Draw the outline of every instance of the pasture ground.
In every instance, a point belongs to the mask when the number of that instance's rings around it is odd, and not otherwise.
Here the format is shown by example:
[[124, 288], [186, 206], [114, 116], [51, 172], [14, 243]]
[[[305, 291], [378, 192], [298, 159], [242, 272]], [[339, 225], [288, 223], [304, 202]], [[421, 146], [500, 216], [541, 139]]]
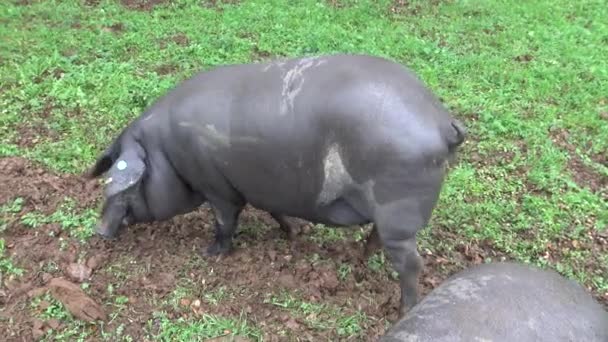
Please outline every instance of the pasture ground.
[[608, 305], [608, 90], [608, 7], [604, 1], [345, 1], [243, 1], [83, 0], [79, 1], [13, 0], [0, 3], [0, 186], [0, 335], [9, 340], [106, 340], [110, 341], [175, 340], [184, 341], [236, 337], [252, 340], [375, 340], [396, 316], [399, 289], [390, 265], [382, 251], [363, 261], [361, 241], [369, 227], [348, 230], [308, 225], [295, 246], [289, 244], [266, 213], [251, 209], [242, 214], [236, 252], [225, 259], [205, 259], [197, 252], [211, 241], [210, 215], [207, 208], [157, 224], [134, 226], [113, 243], [101, 241], [92, 233], [101, 201], [101, 184], [79, 177], [120, 129], [172, 86], [196, 72], [221, 64], [259, 61], [277, 57], [339, 52], [368, 53], [391, 58], [411, 67], [469, 129], [469, 138], [448, 178], [431, 223], [420, 235], [420, 251], [426, 263], [421, 285], [424, 295], [452, 273], [474, 264], [500, 260], [516, 260], [554, 269], [585, 286], [603, 305]]

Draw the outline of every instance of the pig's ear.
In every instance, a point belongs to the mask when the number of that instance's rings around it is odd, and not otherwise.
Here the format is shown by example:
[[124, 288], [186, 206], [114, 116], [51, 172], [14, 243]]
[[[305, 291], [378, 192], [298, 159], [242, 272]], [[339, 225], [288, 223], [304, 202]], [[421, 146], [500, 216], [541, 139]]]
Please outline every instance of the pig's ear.
[[129, 189], [139, 183], [142, 179], [146, 171], [145, 156], [143, 149], [132, 149], [130, 148], [121, 153], [111, 167], [108, 173], [108, 178], [105, 180], [107, 185], [105, 191], [106, 196], [110, 197], [124, 191]]
[[88, 170], [84, 173], [84, 177], [89, 178], [95, 178], [108, 171], [120, 153], [120, 143], [118, 138], [114, 143], [106, 149], [96, 161], [94, 165]]

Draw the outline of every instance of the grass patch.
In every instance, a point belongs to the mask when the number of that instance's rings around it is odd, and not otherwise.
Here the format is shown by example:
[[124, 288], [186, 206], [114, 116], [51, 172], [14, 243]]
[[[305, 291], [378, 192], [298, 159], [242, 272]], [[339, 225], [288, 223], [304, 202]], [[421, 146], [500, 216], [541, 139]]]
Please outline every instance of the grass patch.
[[344, 314], [343, 310], [329, 305], [316, 303], [307, 302], [299, 299], [287, 292], [282, 292], [275, 296], [269, 296], [263, 301], [286, 310], [303, 321], [311, 328], [321, 330], [329, 330], [336, 331], [339, 336], [345, 338], [350, 338], [359, 336], [363, 331], [363, 326], [367, 320], [366, 315], [360, 312], [350, 315]]
[[6, 250], [5, 241], [3, 238], [0, 238], [0, 273], [4, 276], [8, 275], [11, 276], [21, 276], [24, 274], [24, 270], [14, 265], [12, 261], [9, 257], [5, 255]]
[[5, 231], [8, 227], [9, 223], [14, 221], [17, 214], [23, 209], [23, 205], [24, 199], [22, 198], [16, 198], [4, 204], [0, 208], [0, 233]]
[[249, 325], [242, 317], [235, 319], [227, 318], [204, 314], [199, 319], [187, 318], [170, 319], [165, 312], [156, 312], [153, 319], [148, 322], [147, 327], [151, 339], [162, 341], [202, 341], [206, 339], [223, 336], [239, 336], [248, 338], [257, 341], [261, 340], [261, 332], [257, 329]]
[[335, 242], [344, 241], [348, 239], [352, 238], [356, 241], [360, 241], [364, 239], [367, 235], [366, 230], [362, 227], [336, 227], [328, 226], [321, 224], [316, 224], [311, 230], [309, 234], [305, 235], [304, 237], [316, 243], [326, 244], [330, 244]]
[[43, 341], [66, 340], [75, 341], [87, 341], [92, 333], [91, 326], [81, 321], [74, 318], [65, 308], [62, 303], [53, 298], [50, 294], [46, 293], [45, 294], [34, 298], [30, 301], [30, 308], [34, 313], [35, 316], [44, 321], [54, 320], [60, 325], [55, 329], [49, 328], [40, 340]]
[[[0, 156], [24, 156], [61, 172], [83, 172], [120, 130], [174, 85], [197, 72], [218, 65], [265, 59], [275, 56], [295, 56], [341, 52], [381, 55], [410, 66], [469, 129], [469, 138], [445, 185], [431, 224], [420, 234], [420, 247], [442, 257], [457, 254], [459, 245], [485, 245], [502, 256], [544, 267], [552, 267], [608, 298], [608, 253], [602, 239], [608, 226], [608, 204], [601, 189], [593, 188], [608, 176], [605, 154], [608, 149], [608, 96], [605, 90], [608, 77], [608, 7], [603, 0], [576, 2], [563, 0], [517, 1], [356, 1], [322, 2], [310, 0], [244, 1], [216, 8], [202, 5], [199, 0], [181, 0], [157, 5], [152, 12], [131, 10], [117, 1], [105, 0], [94, 6], [79, 1], [4, 2], [0, 6], [1, 36], [0, 62]], [[77, 209], [72, 200], [47, 217], [35, 212], [20, 216], [24, 200], [15, 198], [0, 208], [0, 234], [16, 218], [30, 228], [55, 222], [80, 241], [92, 236], [97, 211]], [[239, 325], [236, 320], [216, 321], [210, 318], [176, 321], [161, 314], [149, 323], [161, 339], [188, 338], [207, 328], [219, 334], [222, 326]], [[309, 238], [327, 245], [348, 239], [350, 232], [327, 227], [316, 227]], [[335, 309], [307, 305], [295, 299], [277, 298], [277, 306], [295, 312], [323, 315]], [[367, 261], [372, 269], [388, 271], [384, 254], [378, 253]], [[331, 317], [310, 323], [316, 329], [334, 329], [342, 324]], [[2, 272], [19, 272], [3, 253], [0, 262]], [[339, 266], [339, 279], [346, 279], [350, 271], [347, 266]], [[44, 267], [52, 270], [58, 266], [50, 260]], [[246, 232], [255, 236], [256, 226]], [[29, 133], [34, 139], [21, 142]], [[581, 159], [576, 169], [571, 161]], [[345, 327], [343, 337], [352, 331]]]
[[64, 202], [60, 205], [58, 209], [49, 216], [36, 212], [28, 212], [21, 217], [21, 221], [24, 225], [32, 228], [36, 228], [41, 225], [54, 223], [59, 224], [62, 229], [68, 232], [70, 237], [76, 238], [80, 241], [84, 241], [94, 234], [94, 228], [97, 222], [99, 214], [97, 210], [90, 208], [82, 210], [77, 209], [75, 200], [69, 198], [65, 198]]

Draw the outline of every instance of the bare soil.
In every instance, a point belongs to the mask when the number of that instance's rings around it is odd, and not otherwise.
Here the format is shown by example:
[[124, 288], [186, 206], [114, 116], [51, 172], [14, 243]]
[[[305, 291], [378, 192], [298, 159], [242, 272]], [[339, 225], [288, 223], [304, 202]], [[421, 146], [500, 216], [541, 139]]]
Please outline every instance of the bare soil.
[[[389, 14], [394, 14], [415, 15], [413, 16], [419, 15], [421, 10], [425, 6], [420, 3], [406, 0], [393, 0], [391, 5], [389, 8]], [[429, 2], [432, 6], [432, 8], [435, 8], [443, 3], [449, 2], [446, 0], [430, 0]]]
[[126, 7], [132, 10], [148, 11], [153, 10], [155, 6], [167, 3], [171, 3], [170, 2], [169, 0], [121, 0], [121, 4]]
[[179, 46], [185, 46], [189, 45], [190, 42], [188, 37], [183, 33], [178, 33], [166, 38], [159, 41], [159, 46], [161, 49], [165, 49], [171, 41]]
[[[266, 212], [247, 207], [240, 217], [240, 232], [235, 240], [236, 250], [227, 257], [205, 259], [199, 252], [212, 241], [211, 216], [210, 210], [204, 207], [196, 211], [161, 223], [136, 225], [126, 230], [114, 241], [105, 241], [94, 237], [80, 244], [54, 223], [35, 228], [26, 227], [17, 219], [11, 221], [3, 234], [8, 256], [26, 273], [19, 279], [4, 278], [0, 284], [0, 304], [5, 307], [0, 313], [0, 334], [10, 340], [21, 341], [39, 337], [53, 327], [61, 329], [64, 323], [53, 320], [42, 321], [28, 305], [32, 298], [47, 293], [63, 303], [76, 319], [84, 321], [105, 320], [104, 332], [113, 331], [123, 323], [126, 333], [138, 341], [145, 339], [145, 330], [157, 311], [166, 310], [170, 318], [197, 317], [204, 313], [238, 317], [244, 311], [247, 319], [264, 331], [264, 340], [272, 341], [285, 340], [281, 333], [287, 330], [289, 340], [340, 340], [336, 331], [315, 329], [300, 316], [265, 301], [269, 296], [279, 296], [283, 291], [312, 303], [329, 304], [342, 310], [343, 316], [363, 312], [369, 319], [362, 324], [364, 340], [374, 341], [385, 331], [386, 319], [392, 322], [396, 319], [399, 294], [398, 283], [389, 276], [390, 264], [379, 271], [371, 269], [362, 257], [363, 245], [350, 234], [347, 239], [331, 243], [316, 244], [303, 233], [292, 245]], [[18, 197], [24, 198], [23, 210], [16, 217], [32, 211], [49, 214], [55, 211], [66, 195], [75, 199], [81, 208], [98, 207], [101, 197], [101, 185], [96, 181], [86, 181], [76, 175], [56, 175], [23, 158], [0, 158], [0, 204]], [[421, 251], [426, 265], [420, 283], [422, 294], [426, 294], [454, 272], [481, 262], [487, 257], [499, 257], [489, 242], [459, 244], [456, 249], [440, 254]], [[175, 305], [161, 304], [172, 298], [172, 291], [181, 286], [190, 292]], [[455, 233], [448, 230], [433, 229], [433, 239], [458, 239]], [[204, 299], [205, 295], [222, 292], [226, 294], [217, 304]], [[127, 297], [126, 309], [118, 310], [115, 304], [116, 296]], [[323, 321], [335, 318], [328, 312], [312, 318]], [[339, 270], [342, 265], [350, 266], [351, 271], [341, 277]], [[79, 288], [82, 281], [90, 285], [85, 292]], [[101, 340], [101, 332], [96, 333], [90, 340]]]
[[[550, 132], [550, 136], [554, 144], [560, 148], [568, 152], [569, 156], [568, 163], [568, 168], [573, 177], [575, 182], [582, 187], [586, 187], [592, 191], [599, 194], [607, 200], [608, 200], [608, 178], [586, 165], [576, 151], [575, 146], [568, 142], [569, 134], [568, 130], [556, 129]], [[605, 165], [607, 154], [602, 155], [598, 154], [591, 157], [594, 161]]]

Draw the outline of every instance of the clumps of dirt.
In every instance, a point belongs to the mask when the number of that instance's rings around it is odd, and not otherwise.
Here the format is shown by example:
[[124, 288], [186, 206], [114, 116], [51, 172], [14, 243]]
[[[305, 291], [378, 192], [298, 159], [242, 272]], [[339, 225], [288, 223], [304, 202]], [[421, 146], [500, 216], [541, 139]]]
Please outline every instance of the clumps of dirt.
[[286, 55], [281, 53], [275, 53], [267, 51], [263, 49], [261, 49], [256, 45], [254, 45], [250, 53], [250, 59], [254, 62], [268, 62], [279, 59], [282, 59], [286, 57]]
[[93, 322], [99, 320], [106, 321], [107, 316], [101, 307], [92, 299], [77, 285], [62, 278], [53, 278], [48, 285], [50, 292], [54, 298], [62, 303], [70, 313], [78, 319], [88, 322]]
[[172, 273], [166, 272], [161, 272], [159, 273], [153, 273], [149, 275], [144, 276], [140, 281], [141, 289], [145, 291], [152, 291], [156, 293], [162, 295], [159, 297], [163, 297], [167, 294], [172, 291], [174, 287], [176, 282], [175, 277]]
[[201, 2], [201, 6], [205, 8], [213, 9], [222, 11], [221, 10], [221, 4], [230, 4], [234, 5], [238, 4], [242, 1], [240, 0], [205, 0]]
[[107, 32], [114, 33], [121, 33], [125, 31], [125, 26], [123, 23], [119, 22], [108, 26], [103, 27], [102, 30]]
[[[103, 328], [110, 333], [122, 325], [125, 333], [135, 340], [144, 340], [143, 330], [154, 318], [155, 311], [165, 311], [170, 319], [184, 318], [200, 319], [202, 314], [238, 317], [242, 314], [264, 332], [264, 340], [278, 341], [297, 337], [308, 340], [339, 340], [345, 338], [334, 331], [316, 328], [311, 322], [328, 322], [337, 319], [335, 312], [326, 310], [303, 312], [297, 302], [292, 310], [272, 303], [286, 295], [316, 306], [327, 305], [341, 310], [340, 314], [356, 317], [363, 313], [369, 320], [358, 323], [363, 330], [359, 340], [374, 341], [385, 332], [385, 320], [396, 320], [399, 301], [399, 284], [390, 275], [391, 267], [388, 261], [379, 268], [370, 267], [369, 261], [362, 258], [363, 246], [353, 235], [344, 240], [323, 244], [316, 243], [301, 234], [293, 245], [286, 240], [284, 234], [266, 212], [247, 207], [239, 219], [239, 232], [234, 240], [236, 249], [228, 257], [204, 258], [200, 252], [213, 242], [212, 210], [204, 206], [198, 210], [163, 222], [135, 225], [128, 228], [114, 241], [105, 241], [93, 236], [86, 244], [80, 244], [64, 236], [56, 225], [48, 224], [34, 229], [23, 227], [19, 221], [9, 223], [4, 237], [8, 252], [15, 263], [27, 272], [20, 280], [0, 283], [6, 304], [2, 315], [13, 318], [8, 330], [18, 338], [25, 339], [41, 335], [57, 322], [36, 320], [31, 311], [22, 309], [29, 299], [48, 292], [64, 304], [69, 311], [85, 322], [113, 317]], [[0, 174], [3, 187], [0, 193], [0, 204], [18, 196], [25, 198], [24, 207], [18, 215], [34, 210], [51, 213], [65, 195], [76, 199], [81, 206], [91, 207], [102, 196], [99, 183], [71, 175], [55, 175], [21, 158], [0, 158]], [[494, 251], [490, 242], [466, 241], [455, 249], [434, 252], [421, 251], [425, 265], [420, 281], [422, 295], [428, 293], [450, 275], [470, 265], [482, 262], [487, 256], [498, 260], [502, 255]], [[437, 226], [431, 233], [432, 240], [458, 240], [458, 233]], [[79, 282], [90, 284], [85, 292], [81, 292]], [[187, 290], [177, 298], [174, 291], [179, 288]], [[117, 309], [117, 295], [121, 298], [123, 309]], [[99, 332], [93, 329], [91, 338], [98, 337]], [[33, 330], [23, 331], [23, 326], [30, 326]], [[63, 246], [57, 237], [63, 237]]]
[[489, 27], [487, 27], [482, 30], [485, 34], [492, 35], [500, 33], [504, 31], [505, 29], [506, 28], [502, 25], [498, 23], [494, 23]]
[[51, 130], [47, 129], [42, 123], [38, 122], [28, 122], [19, 124], [15, 129], [17, 133], [13, 141], [16, 145], [21, 147], [28, 148], [32, 148], [40, 142], [41, 137], [47, 137], [56, 138], [57, 134]]
[[58, 68], [54, 68], [52, 69], [47, 69], [43, 71], [40, 75], [34, 78], [34, 83], [38, 84], [42, 82], [47, 78], [51, 78], [55, 80], [62, 78], [65, 73], [64, 69]]
[[602, 175], [584, 164], [583, 160], [577, 154], [575, 146], [568, 141], [569, 137], [569, 132], [564, 129], [554, 129], [549, 132], [551, 140], [560, 148], [568, 152], [569, 156], [568, 163], [568, 167], [575, 182], [581, 186], [589, 188], [593, 192], [604, 195], [608, 200], [608, 178]]
[[149, 11], [153, 10], [155, 6], [161, 5], [167, 3], [171, 3], [171, 0], [121, 0], [121, 4], [129, 9], [133, 10], [144, 11]]
[[[107, 315], [99, 304], [88, 295], [76, 284], [61, 277], [48, 279], [50, 276], [46, 273], [46, 279], [42, 280], [42, 286], [27, 291], [27, 297], [31, 299], [48, 293], [65, 307], [67, 311], [77, 319], [90, 323], [98, 321], [107, 321]], [[35, 317], [32, 322], [31, 336], [35, 339], [39, 339], [47, 333], [49, 329], [57, 330], [62, 323], [55, 319], [43, 321]], [[44, 310], [51, 304], [43, 300], [38, 305], [38, 310]], [[26, 288], [31, 288], [32, 284], [26, 284]], [[15, 317], [18, 319], [22, 317]]]
[[515, 61], [522, 63], [527, 63], [533, 60], [534, 58], [535, 57], [529, 54], [522, 54], [524, 55], [519, 55], [515, 57], [514, 58]]
[[443, 3], [448, 2], [448, 0], [430, 0], [422, 4], [418, 3], [413, 4], [408, 0], [393, 0], [389, 7], [389, 13], [392, 15], [402, 15], [402, 14], [415, 16], [420, 14], [423, 7], [429, 6], [433, 9]]
[[81, 283], [89, 279], [92, 273], [92, 269], [88, 266], [84, 264], [78, 263], [70, 263], [66, 269], [66, 275], [74, 281]]
[[[513, 165], [516, 155], [515, 151], [518, 149], [520, 153], [525, 154], [528, 148], [524, 142], [518, 142], [516, 146], [518, 148], [514, 151], [512, 150], [493, 150], [489, 153], [480, 152], [477, 147], [479, 142], [472, 136], [466, 139], [461, 149], [457, 154], [457, 158], [462, 158], [477, 167], [482, 167], [490, 165], [503, 166]], [[526, 171], [522, 169], [517, 171], [523, 176], [525, 176]]]
[[39, 165], [20, 157], [9, 157], [0, 159], [0, 182], [3, 186], [0, 192], [0, 203], [5, 203], [14, 198], [20, 197], [24, 199], [25, 210], [33, 210], [47, 214], [53, 213], [66, 196], [77, 199], [79, 208], [92, 207], [96, 202], [100, 184], [96, 181], [86, 181], [75, 175], [61, 176], [49, 172]]
[[260, 50], [256, 44], [252, 49], [251, 54], [251, 60], [255, 62], [263, 61], [267, 61], [273, 57], [273, 54], [267, 51], [261, 49]]
[[[12, 142], [21, 147], [29, 148], [35, 146], [41, 139], [48, 138], [54, 139], [58, 136], [57, 132], [48, 129], [45, 124], [47, 119], [51, 116], [52, 110], [56, 107], [52, 99], [46, 99], [42, 109], [33, 113], [32, 119], [16, 124], [13, 128], [16, 134]], [[56, 72], [50, 72], [48, 70], [36, 78], [41, 80], [44, 77], [52, 75]]]
[[190, 42], [189, 38], [183, 33], [177, 33], [160, 41], [159, 46], [161, 49], [165, 49], [167, 46], [169, 42], [175, 43], [179, 46], [187, 46], [191, 43]]
[[[574, 239], [566, 237], [560, 237], [552, 241], [547, 243], [544, 253], [541, 257], [553, 264], [557, 264], [563, 259], [565, 255], [571, 255], [576, 251], [592, 251], [585, 260], [576, 260], [573, 267], [581, 272], [583, 269], [586, 274], [592, 274], [603, 275], [608, 274], [608, 266], [602, 258], [603, 255], [608, 255], [608, 231], [599, 231], [592, 228], [587, 233], [588, 239]], [[602, 292], [595, 291], [591, 288], [587, 287], [587, 289], [595, 299], [608, 310], [608, 291]]]
[[462, 154], [466, 155], [467, 161], [477, 166], [483, 166], [492, 165], [503, 166], [508, 165], [512, 163], [515, 156], [515, 153], [512, 151], [493, 151], [489, 154], [482, 154], [478, 151], [473, 149], [475, 147], [468, 147], [474, 145], [474, 143], [470, 143], [472, 144], [467, 144], [463, 150]]
[[163, 76], [171, 74], [178, 70], [178, 67], [172, 64], [163, 64], [155, 68], [155, 71], [158, 75]]

